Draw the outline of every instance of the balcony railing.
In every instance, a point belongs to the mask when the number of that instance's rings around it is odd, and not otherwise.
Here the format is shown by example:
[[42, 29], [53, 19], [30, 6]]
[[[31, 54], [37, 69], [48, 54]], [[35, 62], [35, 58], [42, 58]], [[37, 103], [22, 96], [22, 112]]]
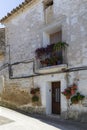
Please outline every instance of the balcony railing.
[[35, 51], [36, 53], [36, 58], [38, 62], [37, 65], [38, 63], [38, 68], [41, 68], [50, 66], [54, 66], [58, 65], [67, 64], [66, 55], [66, 50], [67, 44], [63, 42], [59, 42], [59, 43], [48, 45], [45, 47], [39, 48]]

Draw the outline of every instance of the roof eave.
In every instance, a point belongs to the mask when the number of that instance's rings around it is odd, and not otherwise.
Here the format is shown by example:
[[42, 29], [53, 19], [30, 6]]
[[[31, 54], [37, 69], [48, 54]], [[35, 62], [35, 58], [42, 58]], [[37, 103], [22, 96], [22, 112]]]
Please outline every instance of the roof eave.
[[29, 3], [33, 1], [34, 0], [30, 0], [23, 2], [18, 6], [11, 11], [10, 13], [6, 13], [8, 14], [0, 20], [0, 24], [1, 22], [3, 24], [7, 19], [18, 11]]

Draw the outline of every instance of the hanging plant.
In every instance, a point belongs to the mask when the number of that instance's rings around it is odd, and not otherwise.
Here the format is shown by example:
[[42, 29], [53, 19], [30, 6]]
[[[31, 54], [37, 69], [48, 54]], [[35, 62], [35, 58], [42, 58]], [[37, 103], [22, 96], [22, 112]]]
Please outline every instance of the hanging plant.
[[72, 97], [71, 98], [71, 105], [74, 104], [78, 104], [80, 100], [81, 102], [85, 97], [85, 96], [81, 94], [78, 92], [79, 93], [75, 93], [77, 94]]
[[73, 96], [76, 92], [77, 90], [77, 86], [78, 85], [74, 84], [70, 86], [65, 89], [64, 90], [62, 93], [65, 97], [66, 95], [66, 99], [70, 99], [72, 95]]
[[41, 55], [42, 57], [45, 53], [45, 48], [43, 47], [41, 48], [37, 48], [35, 52], [36, 54], [36, 58], [41, 58]]
[[32, 88], [30, 92], [30, 94], [35, 94], [37, 92]]
[[81, 101], [84, 100], [85, 96], [81, 94], [78, 92], [77, 91], [78, 88], [76, 84], [74, 83], [69, 87], [68, 87], [65, 89], [64, 90], [62, 93], [65, 97], [66, 95], [66, 99], [71, 99], [71, 105], [74, 104], [78, 104], [80, 100]]
[[38, 87], [36, 88], [31, 88], [30, 94], [37, 94], [35, 93], [40, 92], [40, 88]]
[[39, 97], [36, 95], [35, 94], [32, 98], [32, 102], [38, 102], [39, 101]]
[[54, 45], [54, 49], [53, 47], [54, 51], [61, 51], [61, 50], [66, 48], [66, 47], [69, 45], [64, 42], [59, 42], [55, 44]]
[[48, 54], [53, 52], [53, 49], [55, 44], [49, 44], [51, 45], [46, 45], [48, 46], [44, 49], [46, 49], [46, 53]]

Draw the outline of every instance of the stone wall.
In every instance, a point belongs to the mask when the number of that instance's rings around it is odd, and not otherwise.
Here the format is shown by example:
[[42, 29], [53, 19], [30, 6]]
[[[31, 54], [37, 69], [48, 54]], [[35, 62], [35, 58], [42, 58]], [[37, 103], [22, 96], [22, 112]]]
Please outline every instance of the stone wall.
[[[84, 70], [80, 71], [70, 72], [68, 76], [69, 80], [68, 81], [68, 85], [73, 85], [71, 84], [76, 83], [77, 85], [77, 91], [75, 91], [80, 93], [80, 94], [85, 96], [84, 100], [80, 101], [78, 102], [80, 103], [74, 104], [71, 103], [71, 99], [67, 100], [68, 105], [67, 110], [68, 111], [63, 111], [61, 115], [61, 117], [65, 118], [66, 120], [67, 118], [76, 120], [81, 121], [87, 122], [87, 86], [86, 82], [87, 82], [86, 76], [87, 74], [87, 70]], [[63, 96], [65, 97], [64, 94]]]
[[[67, 51], [68, 66], [69, 68], [82, 66], [86, 66], [87, 64], [87, 36], [87, 1], [85, 0], [71, 0], [73, 1], [67, 0], [54, 0], [54, 4], [52, 8], [52, 18], [48, 19], [48, 21], [46, 21], [45, 17], [43, 4], [41, 0], [37, 0], [37, 1], [26, 7], [26, 9], [22, 9], [22, 11], [17, 12], [13, 17], [9, 17], [7, 21], [5, 22], [6, 28], [5, 34], [6, 36], [6, 42], [7, 46], [8, 44], [10, 45], [11, 55], [11, 63], [13, 63], [25, 60], [27, 61], [30, 59], [35, 58], [35, 52], [36, 48], [40, 47], [45, 46], [50, 43], [49, 42], [49, 35], [52, 33], [56, 32], [60, 27], [62, 30], [62, 40], [69, 44]], [[47, 107], [47, 103], [46, 98], [47, 100], [47, 94], [49, 90], [46, 87], [51, 85], [47, 85], [53, 81], [55, 81], [60, 80], [62, 84], [61, 88], [61, 92], [67, 85], [67, 83], [65, 78], [66, 74], [54, 74], [54, 75], [35, 77], [34, 80], [37, 86], [39, 84], [41, 91], [42, 106], [46, 108]], [[87, 74], [86, 71], [79, 71], [77, 75], [77, 73], [70, 73], [70, 80], [72, 83], [74, 78], [75, 78], [79, 79], [78, 83], [79, 89], [85, 96], [87, 96], [86, 77]], [[20, 65], [13, 67], [13, 72], [15, 76], [19, 75], [22, 76], [26, 75], [30, 76], [32, 73], [33, 65], [32, 67], [30, 63], [29, 67], [24, 66], [26, 65], [20, 67]], [[10, 81], [7, 74], [6, 81], [6, 83], [14, 82], [21, 82], [20, 87], [24, 86], [25, 88], [27, 82], [27, 87], [30, 88], [31, 78], [26, 79], [14, 80]], [[62, 112], [67, 110], [67, 103], [65, 98], [61, 94], [62, 102]], [[84, 107], [79, 108], [79, 106], [78, 105], [78, 109], [84, 111]], [[22, 67], [24, 71], [25, 69], [25, 73], [23, 72], [22, 74]], [[49, 112], [49, 106], [46, 111]], [[73, 105], [73, 109], [76, 110], [76, 107], [75, 109]], [[50, 99], [50, 95], [49, 93], [49, 97]], [[48, 16], [50, 15], [49, 13]]]
[[[86, 20], [86, 1], [77, 0], [75, 1], [67, 1], [66, 3], [66, 0], [61, 1], [59, 0], [54, 0], [53, 11], [54, 15], [54, 19], [52, 21], [51, 20], [49, 25], [45, 23], [43, 6], [42, 2], [38, 2], [35, 6], [35, 4], [31, 6], [18, 15], [11, 19], [6, 23], [6, 41], [7, 45], [9, 42], [11, 49], [11, 62], [21, 61], [21, 59], [23, 60], [27, 59], [26, 60], [33, 58], [34, 58], [35, 54], [35, 49], [42, 46], [42, 45], [46, 45], [48, 43], [43, 43], [43, 33], [47, 33], [46, 32], [49, 34], [52, 32], [53, 26], [58, 28], [58, 27], [62, 26], [63, 36], [63, 41], [65, 41], [69, 44], [68, 51], [67, 56], [68, 54], [68, 63], [70, 67], [77, 66], [85, 65], [86, 63], [86, 59], [85, 61], [86, 55], [86, 50], [87, 52], [86, 45], [86, 40], [87, 42], [86, 33], [86, 27], [87, 29]], [[79, 46], [76, 45], [80, 44], [79, 45]], [[79, 56], [80, 54], [80, 58]]]
[[5, 54], [5, 29], [4, 28], [0, 28], [0, 62], [2, 62], [2, 60]]
[[0, 44], [5, 44], [5, 28], [0, 28]]
[[[0, 71], [1, 69], [1, 65], [2, 67], [5, 62], [5, 29], [4, 28], [0, 28]], [[0, 72], [0, 95], [3, 89], [4, 83], [3, 84], [4, 81], [3, 76], [3, 72]]]

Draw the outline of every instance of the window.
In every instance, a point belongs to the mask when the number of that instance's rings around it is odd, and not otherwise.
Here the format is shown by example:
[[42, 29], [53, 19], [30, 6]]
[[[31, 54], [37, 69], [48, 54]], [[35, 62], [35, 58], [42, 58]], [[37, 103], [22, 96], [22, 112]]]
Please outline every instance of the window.
[[50, 43], [52, 44], [57, 43], [62, 41], [62, 31], [61, 30], [55, 33], [51, 34], [50, 35]]
[[48, 1], [44, 2], [44, 8], [47, 9], [48, 7], [53, 5], [53, 0], [46, 0]]
[[46, 24], [50, 23], [54, 20], [53, 15], [54, 17], [53, 13], [54, 14], [53, 1], [54, 0], [44, 0], [43, 4], [44, 2], [44, 19], [46, 23]]

